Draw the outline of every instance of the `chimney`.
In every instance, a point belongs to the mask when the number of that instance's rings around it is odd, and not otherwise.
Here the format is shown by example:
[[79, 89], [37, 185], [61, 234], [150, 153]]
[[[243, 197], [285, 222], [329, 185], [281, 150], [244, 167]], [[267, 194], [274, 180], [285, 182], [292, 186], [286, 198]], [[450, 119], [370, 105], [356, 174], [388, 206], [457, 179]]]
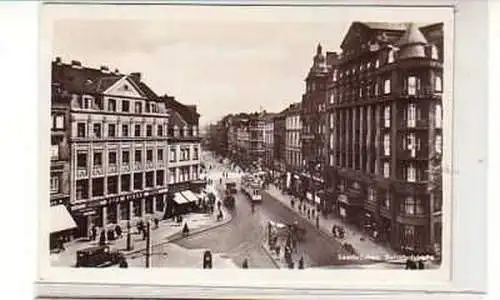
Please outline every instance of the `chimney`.
[[55, 63], [58, 65], [61, 65], [62, 64], [62, 60], [61, 57], [57, 56], [55, 59]]
[[103, 64], [100, 68], [101, 72], [105, 73], [109, 73], [109, 67], [104, 65]]
[[71, 62], [71, 66], [74, 68], [82, 68], [82, 66], [81, 62], [76, 60], [72, 60]]
[[141, 73], [139, 72], [132, 72], [134, 73], [130, 73], [129, 77], [130, 77], [136, 82], [140, 82], [141, 80]]

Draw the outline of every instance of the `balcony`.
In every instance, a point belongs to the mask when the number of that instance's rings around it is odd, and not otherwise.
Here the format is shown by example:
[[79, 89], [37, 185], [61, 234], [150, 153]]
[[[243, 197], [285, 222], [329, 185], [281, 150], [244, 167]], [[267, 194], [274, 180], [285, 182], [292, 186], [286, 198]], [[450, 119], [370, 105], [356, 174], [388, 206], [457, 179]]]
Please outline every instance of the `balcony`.
[[78, 179], [87, 178], [89, 176], [87, 168], [79, 167], [77, 168], [76, 177]]
[[129, 164], [128, 163], [124, 164], [122, 162], [121, 168], [120, 166], [120, 171], [123, 172], [129, 172], [131, 169]]
[[407, 120], [403, 120], [400, 125], [399, 130], [425, 130], [429, 129], [429, 121], [425, 120], [418, 120], [410, 122]]
[[118, 169], [116, 164], [110, 164], [108, 167], [108, 173], [117, 173], [117, 171]]
[[104, 173], [102, 165], [97, 165], [92, 168], [92, 176], [100, 176], [104, 175]]
[[154, 165], [153, 161], [146, 161], [145, 168], [148, 169], [153, 169], [154, 167]]
[[133, 169], [134, 170], [141, 170], [142, 168], [142, 163], [140, 162], [134, 162]]
[[165, 165], [164, 161], [162, 159], [161, 161], [157, 161], [157, 167], [159, 168], [163, 168]]
[[402, 160], [428, 160], [429, 158], [428, 152], [423, 150], [417, 151], [419, 150], [399, 150], [397, 153], [397, 159]]

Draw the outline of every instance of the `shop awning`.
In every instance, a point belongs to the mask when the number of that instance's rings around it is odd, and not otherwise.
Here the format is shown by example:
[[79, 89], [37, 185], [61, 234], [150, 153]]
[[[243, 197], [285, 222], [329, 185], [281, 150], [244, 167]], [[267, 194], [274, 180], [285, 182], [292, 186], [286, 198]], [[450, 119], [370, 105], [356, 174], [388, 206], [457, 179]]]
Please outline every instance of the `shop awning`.
[[188, 190], [184, 191], [181, 192], [181, 193], [188, 201], [193, 202], [197, 202], [199, 199], [192, 191]]
[[189, 203], [189, 200], [186, 198], [180, 193], [175, 193], [174, 196], [174, 202], [176, 202], [178, 204], [182, 204]]
[[51, 233], [54, 233], [75, 228], [77, 227], [76, 223], [64, 205], [50, 206], [50, 223]]

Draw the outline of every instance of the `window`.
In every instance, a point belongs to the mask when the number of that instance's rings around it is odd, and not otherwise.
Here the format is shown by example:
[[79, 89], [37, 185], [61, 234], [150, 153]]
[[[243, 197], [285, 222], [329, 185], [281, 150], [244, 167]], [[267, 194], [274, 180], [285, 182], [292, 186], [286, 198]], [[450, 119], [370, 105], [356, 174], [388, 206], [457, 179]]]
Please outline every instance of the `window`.
[[146, 136], [151, 137], [152, 135], [152, 125], [146, 125]]
[[89, 198], [88, 197], [89, 185], [89, 181], [84, 179], [85, 180], [77, 180], [76, 185], [76, 196], [77, 200], [81, 200]]
[[141, 190], [143, 186], [142, 179], [143, 181], [143, 178], [142, 173], [134, 173], [133, 176], [133, 189], [136, 190]]
[[59, 192], [59, 178], [56, 176], [51, 176], [50, 181], [50, 191], [51, 193], [55, 193]]
[[198, 151], [199, 153], [198, 147], [194, 147], [193, 150], [193, 160], [197, 160], [199, 159], [199, 155]]
[[135, 154], [134, 159], [135, 162], [140, 162], [138, 163], [142, 162], [142, 151], [140, 150], [135, 150]]
[[92, 179], [92, 196], [94, 197], [103, 196], [104, 194], [104, 178], [94, 178], [96, 179]]
[[108, 111], [115, 112], [116, 112], [116, 100], [114, 99], [108, 99]]
[[130, 102], [127, 100], [122, 100], [122, 112], [130, 112]]
[[141, 126], [140, 124], [136, 124], [134, 128], [134, 136], [136, 137], [140, 137], [141, 135]]
[[412, 164], [411, 164], [406, 168], [407, 174], [406, 173], [407, 181], [409, 182], [415, 182], [416, 180], [416, 169], [414, 165]]
[[438, 128], [442, 128], [442, 110], [441, 105], [437, 104], [435, 108], [435, 127]]
[[385, 134], [384, 137], [384, 154], [385, 156], [389, 156], [390, 155], [390, 151], [391, 145], [390, 136], [389, 134]]
[[116, 125], [114, 124], [108, 124], [108, 136], [111, 137], [115, 137], [116, 135]]
[[78, 153], [77, 154], [77, 168], [80, 169], [82, 168], [87, 169], [87, 153], [80, 152]]
[[102, 167], [102, 153], [100, 152], [95, 152], [94, 155], [93, 165], [96, 167]]
[[124, 174], [126, 175], [121, 175], [121, 191], [123, 192], [130, 191], [131, 185], [131, 175], [129, 174]]
[[440, 135], [436, 135], [435, 142], [435, 149], [436, 153], [437, 153], [441, 154], [442, 152], [442, 136]]
[[379, 68], [380, 64], [380, 62], [378, 58], [375, 62], [375, 68]]
[[102, 135], [102, 131], [101, 124], [97, 124], [97, 123], [93, 125], [94, 138], [95, 137], [96, 137], [100, 138]]
[[384, 111], [384, 127], [386, 128], [390, 128], [391, 124], [391, 110], [390, 106], [385, 106]]
[[171, 162], [175, 162], [177, 160], [176, 155], [176, 150], [175, 148], [171, 148], [170, 151], [170, 157], [169, 161]]
[[164, 184], [164, 171], [162, 170], [157, 170], [156, 173], [156, 185], [159, 186], [163, 186]]
[[431, 58], [435, 60], [438, 60], [439, 58], [438, 50], [436, 46], [434, 45], [432, 45], [431, 48]]
[[158, 125], [157, 130], [157, 136], [161, 136], [159, 137], [163, 136], [163, 125], [159, 124], [161, 125]]
[[394, 61], [394, 57], [395, 51], [391, 49], [388, 54], [388, 63], [393, 63]]
[[152, 162], [153, 160], [153, 150], [149, 149], [147, 150], [146, 151], [146, 161], [148, 162]]
[[56, 115], [55, 118], [55, 129], [64, 129], [64, 116], [62, 115]]
[[112, 176], [107, 178], [107, 193], [110, 194], [117, 194], [118, 192], [118, 177], [116, 176]]
[[129, 135], [129, 128], [128, 124], [122, 124], [122, 136], [124, 137], [128, 137]]
[[388, 210], [390, 209], [391, 197], [391, 193], [387, 191], [385, 194], [384, 203], [383, 202], [383, 207]]
[[94, 99], [94, 105], [93, 109], [102, 110], [104, 109], [103, 102], [102, 98], [98, 98]]
[[174, 168], [169, 168], [169, 183], [172, 184], [177, 182], [176, 177], [176, 169]]
[[135, 102], [135, 113], [142, 113], [142, 103], [140, 102]]
[[442, 92], [442, 80], [440, 76], [436, 76], [435, 79], [435, 91], [438, 92]]
[[336, 68], [333, 73], [333, 81], [336, 82], [337, 80], [338, 71]]
[[153, 187], [155, 182], [154, 172], [146, 172], [146, 178], [145, 179], [146, 183], [146, 187]]
[[82, 138], [86, 136], [86, 124], [84, 123], [78, 123], [77, 126], [77, 137], [78, 137]]
[[369, 188], [368, 191], [368, 201], [373, 202], [377, 201], [376, 200], [376, 192], [374, 188]]
[[391, 81], [390, 79], [386, 79], [384, 82], [384, 94], [390, 94], [391, 92]]
[[383, 166], [384, 170], [383, 168], [383, 174], [385, 178], [389, 178], [390, 176], [390, 166], [389, 162], [384, 162]]
[[375, 83], [374, 86], [374, 92], [375, 96], [378, 96], [379, 94], [379, 87], [378, 83]]
[[157, 149], [157, 161], [163, 161], [163, 157], [164, 151], [163, 149]]
[[330, 96], [330, 104], [333, 104], [334, 102], [334, 93], [331, 93]]
[[114, 151], [108, 153], [108, 164], [111, 165], [115, 165], [117, 162], [117, 153]]
[[130, 160], [130, 154], [128, 150], [124, 150], [123, 152], [122, 150], [122, 163], [125, 164], [129, 164]]
[[411, 196], [407, 196], [404, 201], [403, 204], [403, 209], [404, 214], [409, 215], [414, 215], [415, 213], [415, 201], [413, 197]]
[[416, 95], [417, 87], [417, 78], [414, 76], [409, 76], [407, 80], [407, 91], [408, 95]]
[[407, 127], [410, 128], [414, 128], [416, 125], [416, 105], [413, 103], [412, 103], [408, 105], [407, 116]]

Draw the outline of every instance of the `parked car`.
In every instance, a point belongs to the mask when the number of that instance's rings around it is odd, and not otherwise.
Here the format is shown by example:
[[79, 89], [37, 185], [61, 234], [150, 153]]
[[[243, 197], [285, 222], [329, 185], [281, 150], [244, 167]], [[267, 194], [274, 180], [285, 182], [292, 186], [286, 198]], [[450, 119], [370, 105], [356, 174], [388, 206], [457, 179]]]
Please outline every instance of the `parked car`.
[[76, 256], [76, 267], [89, 267], [102, 268], [107, 267], [118, 264], [125, 259], [124, 255], [120, 252], [116, 250], [112, 250], [107, 244], [103, 246], [96, 246], [87, 248], [77, 251]]

